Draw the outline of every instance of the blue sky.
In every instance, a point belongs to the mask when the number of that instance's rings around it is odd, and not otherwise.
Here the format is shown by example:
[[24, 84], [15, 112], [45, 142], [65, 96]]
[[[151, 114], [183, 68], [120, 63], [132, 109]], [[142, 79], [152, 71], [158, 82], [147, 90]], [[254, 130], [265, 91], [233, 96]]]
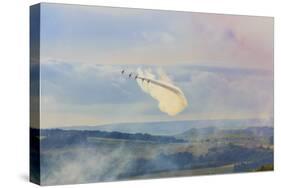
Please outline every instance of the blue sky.
[[[52, 127], [78, 125], [96, 125], [115, 122], [148, 121], [193, 119], [256, 118], [273, 117], [273, 19], [266, 17], [248, 17], [178, 12], [81, 6], [50, 4], [43, 4], [41, 11], [41, 93], [42, 127]], [[119, 74], [122, 69], [134, 71], [139, 67], [149, 68], [155, 71], [159, 68], [163, 69], [178, 87], [182, 89], [189, 102], [189, 107], [179, 114], [171, 117], [159, 111], [156, 101], [142, 91], [134, 81], [126, 79]]]

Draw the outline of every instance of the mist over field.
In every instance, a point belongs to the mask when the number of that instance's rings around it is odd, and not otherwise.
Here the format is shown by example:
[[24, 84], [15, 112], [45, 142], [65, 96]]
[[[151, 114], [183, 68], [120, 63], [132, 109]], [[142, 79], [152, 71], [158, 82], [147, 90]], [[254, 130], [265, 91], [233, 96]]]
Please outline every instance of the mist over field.
[[[209, 121], [209, 126], [205, 126], [187, 121], [181, 124], [181, 132], [171, 135], [152, 135], [153, 129], [149, 128], [154, 124], [141, 125], [145, 127], [137, 133], [130, 133], [130, 130], [126, 131], [126, 126], [122, 128], [122, 132], [113, 130], [120, 130], [121, 124], [112, 125], [111, 131], [82, 129], [82, 128], [70, 127], [66, 129], [43, 129], [40, 131], [41, 161], [41, 183], [44, 185], [67, 184], [92, 182], [134, 179], [168, 177], [225, 173], [246, 172], [255, 171], [264, 166], [273, 164], [273, 128], [270, 121], [262, 120], [242, 120], [228, 121], [220, 120], [215, 122]], [[167, 122], [171, 127], [178, 122]], [[35, 132], [33, 132], [34, 139], [39, 139]], [[221, 124], [226, 124], [222, 128]], [[245, 124], [242, 128], [240, 124]]]

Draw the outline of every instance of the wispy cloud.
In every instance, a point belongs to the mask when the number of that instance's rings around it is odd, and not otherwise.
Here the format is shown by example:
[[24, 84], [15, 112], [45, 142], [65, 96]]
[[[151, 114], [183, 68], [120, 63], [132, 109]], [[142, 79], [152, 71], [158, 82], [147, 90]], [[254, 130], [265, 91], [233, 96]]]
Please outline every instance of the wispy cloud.
[[48, 58], [61, 59], [71, 62], [93, 64], [97, 63], [110, 64], [154, 64], [158, 65], [183, 64], [192, 64], [216, 66], [248, 68], [255, 68], [271, 70], [273, 66], [273, 19], [268, 17], [240, 16], [223, 15], [153, 10], [110, 8], [103, 7], [71, 6], [45, 4], [42, 14], [42, 58]]

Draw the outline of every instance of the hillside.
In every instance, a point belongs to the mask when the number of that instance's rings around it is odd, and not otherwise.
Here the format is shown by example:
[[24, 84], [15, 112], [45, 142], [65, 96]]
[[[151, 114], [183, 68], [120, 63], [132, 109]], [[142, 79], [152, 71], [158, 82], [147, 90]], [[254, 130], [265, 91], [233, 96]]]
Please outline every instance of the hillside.
[[63, 127], [60, 129], [69, 130], [94, 130], [107, 131], [111, 132], [114, 131], [126, 133], [141, 133], [155, 135], [168, 135], [172, 136], [175, 135], [180, 134], [193, 128], [201, 128], [216, 127], [228, 129], [239, 129], [249, 127], [268, 127], [273, 126], [272, 120], [254, 119], [242, 119], [240, 120], [195, 120], [173, 121], [165, 121], [153, 122], [131, 123], [120, 123], [103, 125], [93, 126], [87, 126], [89, 125], [81, 126], [77, 126]]

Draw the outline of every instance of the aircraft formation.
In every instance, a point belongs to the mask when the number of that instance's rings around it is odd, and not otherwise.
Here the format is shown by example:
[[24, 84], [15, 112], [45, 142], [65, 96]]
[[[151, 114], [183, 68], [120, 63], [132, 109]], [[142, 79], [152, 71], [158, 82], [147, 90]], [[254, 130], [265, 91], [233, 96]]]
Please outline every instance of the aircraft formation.
[[[131, 71], [128, 75], [128, 78], [134, 78], [135, 80], [140, 79], [143, 83], [145, 80], [148, 84], [149, 83], [152, 81], [150, 79], [142, 77], [137, 74], [135, 76]], [[123, 75], [125, 75], [126, 74], [125, 70], [122, 70], [121, 73]]]

